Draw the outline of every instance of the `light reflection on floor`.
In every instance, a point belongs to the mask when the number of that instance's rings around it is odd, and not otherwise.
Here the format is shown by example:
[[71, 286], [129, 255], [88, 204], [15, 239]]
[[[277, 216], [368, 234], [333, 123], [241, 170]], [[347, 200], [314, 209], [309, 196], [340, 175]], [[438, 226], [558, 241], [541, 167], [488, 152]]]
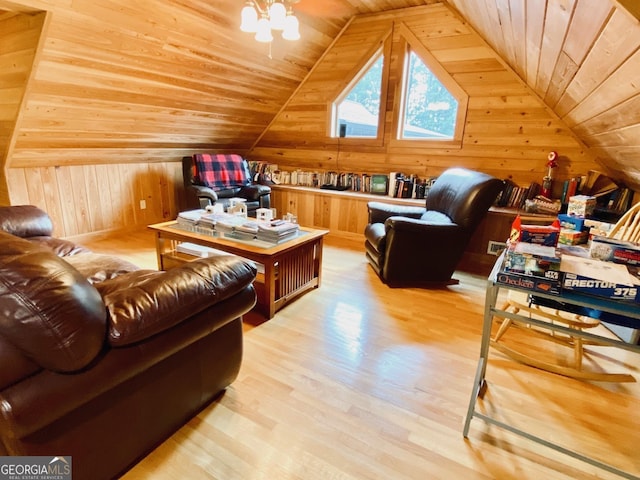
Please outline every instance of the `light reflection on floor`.
[[364, 341], [363, 337], [364, 333], [363, 315], [362, 310], [346, 303], [342, 302], [338, 302], [335, 307], [328, 324], [331, 338], [340, 338], [343, 342], [345, 356], [353, 362], [360, 359], [364, 353], [365, 349]]
[[414, 367], [428, 362], [424, 344], [409, 344], [405, 343], [387, 344], [382, 348], [370, 337], [373, 333], [371, 325], [368, 325], [362, 309], [344, 302], [337, 302], [328, 322], [328, 338], [340, 339], [340, 343], [332, 348], [339, 348], [342, 361], [348, 362], [351, 367], [360, 367], [363, 360], [367, 359], [373, 372], [380, 381], [387, 381], [404, 383], [408, 381], [412, 385], [419, 380], [420, 374]]

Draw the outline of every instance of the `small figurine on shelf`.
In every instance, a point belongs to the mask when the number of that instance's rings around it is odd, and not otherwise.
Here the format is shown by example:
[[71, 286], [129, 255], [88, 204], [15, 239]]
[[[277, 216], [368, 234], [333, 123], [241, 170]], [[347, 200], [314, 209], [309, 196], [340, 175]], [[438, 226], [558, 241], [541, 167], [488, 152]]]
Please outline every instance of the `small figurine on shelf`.
[[542, 186], [541, 193], [545, 198], [551, 199], [553, 179], [552, 170], [558, 166], [557, 161], [558, 154], [554, 151], [551, 151], [548, 156], [548, 160], [547, 165], [548, 170], [547, 175], [543, 177], [543, 181]]

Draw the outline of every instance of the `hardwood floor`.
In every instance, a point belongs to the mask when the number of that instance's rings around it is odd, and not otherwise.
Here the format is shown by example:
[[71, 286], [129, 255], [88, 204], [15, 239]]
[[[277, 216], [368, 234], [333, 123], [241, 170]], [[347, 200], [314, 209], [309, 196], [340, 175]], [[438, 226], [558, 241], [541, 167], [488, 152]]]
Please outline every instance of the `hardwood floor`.
[[[619, 477], [474, 419], [467, 441], [461, 435], [478, 357], [484, 298], [484, 278], [457, 273], [460, 284], [439, 290], [391, 289], [383, 285], [365, 261], [362, 245], [328, 238], [325, 247], [322, 286], [291, 303], [267, 322], [255, 314], [248, 315], [243, 365], [239, 376], [219, 400], [211, 404], [126, 474], [125, 479], [354, 479], [613, 479]], [[581, 382], [521, 365], [493, 349], [487, 371], [488, 389], [481, 408], [543, 437], [602, 460], [640, 476], [639, 433], [640, 389], [637, 383], [615, 384]], [[156, 268], [151, 234], [145, 232], [117, 241], [106, 240], [86, 244], [96, 251], [117, 252], [144, 267]], [[628, 372], [640, 379], [640, 356], [601, 347], [589, 347], [585, 362], [589, 367]], [[518, 330], [509, 333], [516, 344], [542, 356], [542, 346]], [[546, 345], [547, 355], [566, 355], [565, 347]]]

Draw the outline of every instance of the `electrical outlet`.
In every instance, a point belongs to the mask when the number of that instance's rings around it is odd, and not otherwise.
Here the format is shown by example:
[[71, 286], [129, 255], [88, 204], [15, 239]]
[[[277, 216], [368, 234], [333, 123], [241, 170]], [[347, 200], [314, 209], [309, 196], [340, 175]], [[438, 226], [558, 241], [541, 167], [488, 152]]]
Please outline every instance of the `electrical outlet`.
[[140, 209], [142, 210], [146, 209], [146, 202], [143, 198], [141, 201], [140, 199]]

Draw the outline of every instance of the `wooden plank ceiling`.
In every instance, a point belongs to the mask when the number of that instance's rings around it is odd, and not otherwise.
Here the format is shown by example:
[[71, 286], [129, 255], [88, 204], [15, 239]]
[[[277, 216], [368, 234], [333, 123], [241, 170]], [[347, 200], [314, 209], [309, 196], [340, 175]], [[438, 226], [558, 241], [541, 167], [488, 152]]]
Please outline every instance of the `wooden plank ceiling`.
[[[235, 150], [246, 154], [352, 16], [436, 3], [440, 0], [301, 0], [293, 7], [301, 21], [301, 41], [291, 43], [277, 38], [270, 48], [238, 30], [241, 0], [146, 0], [135, 2], [128, 0], [0, 0], [0, 21], [18, 13], [50, 12], [42, 41], [4, 159], [8, 167], [47, 165], [174, 160], [197, 149]], [[595, 154], [605, 170], [640, 192], [640, 81], [640, 24], [627, 8], [613, 0], [444, 0], [467, 20], [546, 104]]]

